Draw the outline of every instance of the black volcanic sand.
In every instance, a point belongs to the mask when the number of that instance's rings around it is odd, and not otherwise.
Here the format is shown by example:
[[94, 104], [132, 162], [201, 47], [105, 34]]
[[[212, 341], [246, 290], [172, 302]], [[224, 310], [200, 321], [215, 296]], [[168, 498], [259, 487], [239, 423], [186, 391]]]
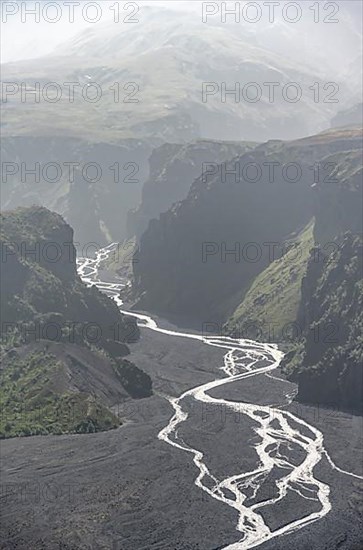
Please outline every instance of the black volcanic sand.
[[279, 406], [284, 404], [288, 404], [289, 400], [286, 398], [286, 394], [291, 393], [296, 386], [290, 382], [273, 378], [273, 372], [271, 377], [267, 377], [262, 374], [249, 377], [215, 388], [208, 392], [210, 396], [227, 400], [239, 402], [253, 403], [264, 406]]
[[[239, 534], [235, 529], [237, 513], [222, 503], [212, 499], [193, 484], [198, 472], [189, 453], [174, 448], [157, 438], [157, 433], [168, 423], [173, 411], [163, 395], [178, 396], [188, 389], [224, 376], [218, 369], [222, 363], [223, 351], [192, 340], [167, 336], [143, 328], [140, 342], [131, 345], [131, 359], [153, 377], [155, 395], [148, 399], [128, 402], [118, 409], [126, 423], [119, 429], [99, 434], [19, 438], [3, 441], [1, 445], [2, 473], [2, 536], [0, 548], [4, 550], [74, 550], [78, 549], [141, 550], [216, 550], [239, 540]], [[332, 511], [323, 519], [293, 534], [274, 539], [260, 546], [261, 550], [361, 550], [363, 546], [361, 535], [362, 482], [334, 471], [324, 458], [315, 470], [318, 477], [331, 486]], [[221, 411], [204, 416], [200, 405], [185, 398], [185, 407], [190, 413], [190, 420], [180, 427], [180, 435], [191, 445], [204, 449], [207, 464], [223, 476], [256, 465], [256, 452], [251, 447], [258, 439], [251, 419], [223, 418]], [[338, 466], [359, 473], [362, 455], [362, 419], [345, 413], [292, 403], [287, 408], [324, 432], [327, 449]], [[251, 378], [247, 390], [250, 400], [264, 402], [271, 391], [271, 401], [285, 407], [284, 394], [294, 388], [282, 380], [278, 396], [278, 382], [264, 376], [257, 376], [254, 388]], [[273, 508], [266, 507], [262, 515], [271, 522], [271, 528], [307, 513], [306, 501], [297, 495]], [[245, 392], [242, 382], [235, 388], [233, 382], [217, 390], [224, 399], [241, 399]], [[273, 486], [273, 479], [267, 479], [257, 498], [264, 500]]]

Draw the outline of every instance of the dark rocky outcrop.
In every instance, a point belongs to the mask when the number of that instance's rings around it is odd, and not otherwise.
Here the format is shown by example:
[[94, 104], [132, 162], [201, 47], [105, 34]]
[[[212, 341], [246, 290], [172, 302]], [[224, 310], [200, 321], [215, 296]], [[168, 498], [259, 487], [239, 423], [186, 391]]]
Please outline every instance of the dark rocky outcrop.
[[60, 216], [42, 207], [29, 207], [1, 213], [0, 260], [2, 273], [1, 286], [1, 337], [0, 350], [2, 361], [0, 373], [0, 437], [23, 435], [94, 432], [118, 427], [121, 422], [112, 407], [129, 398], [148, 397], [152, 392], [151, 378], [123, 357], [130, 353], [127, 344], [138, 339], [139, 331], [135, 319], [121, 314], [115, 303], [94, 286], [88, 288], [78, 276], [72, 228]]
[[[140, 247], [134, 267], [135, 278], [134, 291], [139, 298], [138, 307], [169, 313], [174, 313], [197, 317], [203, 321], [218, 322], [225, 319], [241, 301], [255, 277], [265, 269], [275, 257], [271, 252], [271, 242], [279, 250], [292, 233], [302, 229], [313, 217], [315, 196], [313, 188], [314, 183], [325, 180], [331, 167], [326, 165], [325, 158], [343, 151], [361, 148], [361, 136], [358, 130], [329, 131], [309, 138], [287, 143], [276, 141], [269, 142], [221, 166], [216, 175], [207, 177], [202, 175], [193, 184], [186, 199], [174, 205], [157, 220], [152, 220], [140, 241]], [[237, 174], [224, 174], [224, 168], [237, 168]], [[275, 162], [276, 169], [272, 178], [268, 168]], [[294, 174], [286, 172], [292, 163]], [[250, 173], [246, 172], [246, 167], [250, 167]]]
[[300, 321], [305, 328], [305, 340], [300, 361], [292, 372], [294, 377], [298, 382], [298, 400], [321, 403], [338, 408], [362, 411], [363, 395], [363, 304], [362, 239], [347, 232], [341, 239], [336, 241], [337, 249], [317, 261], [317, 249], [313, 250], [302, 287], [302, 298], [300, 312]]
[[297, 321], [303, 329], [303, 340], [285, 357], [284, 368], [299, 383], [298, 400], [322, 403], [335, 407], [362, 411], [363, 395], [363, 321], [362, 220], [362, 158], [360, 150], [335, 155], [329, 178], [316, 186], [316, 219], [314, 234], [316, 246], [311, 252], [306, 275], [303, 279], [301, 302]]
[[80, 250], [90, 242], [93, 248], [103, 246], [113, 240], [123, 239], [126, 235], [126, 217], [129, 210], [139, 205], [142, 186], [148, 174], [148, 158], [152, 149], [151, 144], [140, 140], [126, 139], [116, 143], [94, 142], [73, 137], [36, 135], [31, 137], [25, 136], [10, 136], [1, 138], [1, 151], [3, 166], [3, 175], [1, 185], [1, 209], [11, 210], [19, 206], [27, 207], [37, 204], [48, 208], [62, 215], [75, 231], [74, 243]]
[[166, 212], [173, 204], [184, 199], [187, 195], [193, 181], [207, 168], [212, 173], [216, 165], [240, 155], [249, 150], [253, 149], [255, 145], [251, 143], [242, 143], [207, 141], [201, 140], [192, 143], [184, 144], [165, 144], [155, 149], [152, 153], [149, 161], [150, 167], [150, 175], [143, 187], [141, 205], [135, 210], [130, 212], [128, 216], [128, 235], [140, 237], [151, 219], [157, 219], [162, 212]]
[[19, 209], [1, 214], [1, 261], [3, 276], [1, 288], [2, 298], [2, 329], [8, 323], [25, 323], [35, 324], [40, 334], [45, 334], [48, 326], [57, 321], [57, 326], [62, 331], [61, 338], [70, 338], [70, 329], [76, 341], [88, 341], [103, 344], [116, 337], [121, 342], [133, 341], [138, 332], [137, 324], [132, 318], [122, 315], [115, 303], [99, 291], [95, 286], [88, 288], [83, 284], [77, 274], [76, 254], [73, 242], [73, 231], [60, 216], [42, 207], [19, 208]]

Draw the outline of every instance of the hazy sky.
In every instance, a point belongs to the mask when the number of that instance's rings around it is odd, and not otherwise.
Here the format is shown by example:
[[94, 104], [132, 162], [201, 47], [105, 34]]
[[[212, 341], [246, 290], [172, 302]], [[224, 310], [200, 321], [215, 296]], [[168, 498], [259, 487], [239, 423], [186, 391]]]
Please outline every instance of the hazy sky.
[[[26, 4], [29, 9], [34, 9], [35, 1], [25, 1], [9, 2], [0, 0], [2, 9], [1, 58], [2, 63], [12, 61], [37, 57], [53, 50], [56, 46], [87, 27], [94, 27], [96, 23], [87, 23], [82, 16], [82, 5], [86, 4], [89, 0], [79, 0], [80, 6], [74, 8], [75, 18], [73, 23], [69, 23], [69, 7], [64, 5], [64, 0], [52, 0], [52, 3], [59, 3], [61, 18], [57, 23], [48, 23], [42, 16], [39, 22], [35, 22], [35, 16], [26, 14], [26, 22], [21, 22], [21, 13], [25, 13], [22, 6]], [[161, 0], [154, 0], [144, 1], [136, 0], [141, 10], [142, 6], [157, 5], [184, 11], [201, 10], [199, 1]], [[111, 8], [117, 0], [98, 0], [97, 4], [102, 8], [102, 17], [101, 22], [113, 19], [114, 13]], [[5, 24], [6, 10], [17, 9], [12, 6], [17, 6], [18, 12], [13, 15], [9, 13]], [[120, 4], [120, 13], [123, 14], [123, 6], [128, 3], [127, 0], [118, 0]], [[56, 12], [49, 7], [49, 18], [56, 17]], [[49, 4], [51, 0], [43, 0], [39, 3], [41, 8], [45, 4]], [[94, 13], [90, 7], [90, 18], [95, 17]], [[131, 13], [131, 8], [125, 13]]]
[[[39, 22], [35, 22], [34, 16], [26, 15], [26, 22], [21, 22], [22, 7], [34, 8], [35, 1], [12, 1], [0, 0], [2, 11], [2, 24], [1, 43], [2, 49], [1, 62], [8, 62], [37, 57], [53, 51], [57, 46], [87, 27], [93, 27], [99, 23], [87, 23], [82, 16], [82, 9], [86, 3], [93, 3], [86, 0], [74, 0], [68, 1], [68, 5], [73, 1], [81, 6], [75, 6], [75, 22], [69, 23], [69, 17], [70, 7], [66, 6], [64, 0], [44, 0], [37, 2], [42, 9], [47, 4], [59, 4], [60, 20], [55, 23], [47, 22], [42, 16]], [[314, 0], [300, 0], [300, 4], [306, 9], [307, 16], [304, 21], [310, 19], [310, 28], [306, 27], [304, 22], [304, 29], [307, 37], [318, 32], [322, 32], [322, 49], [334, 56], [339, 55], [339, 49], [334, 55], [331, 50], [338, 46], [334, 37], [334, 25], [324, 25], [319, 28], [311, 22], [312, 12], [308, 7], [314, 5]], [[194, 11], [201, 17], [201, 0], [135, 0], [140, 7], [138, 18], [142, 18], [142, 6], [157, 5], [183, 11]], [[362, 2], [358, 0], [341, 0], [335, 3], [340, 5], [341, 14], [354, 14], [352, 20], [358, 31], [360, 31]], [[98, 0], [97, 4], [102, 8], [102, 16], [100, 22], [111, 20], [114, 16], [111, 6], [115, 5], [116, 0]], [[126, 12], [122, 11], [129, 0], [119, 0], [121, 17], [130, 12], [131, 6]], [[277, 45], [279, 40], [284, 40], [283, 35], [279, 38], [278, 33], [274, 32], [274, 37], [268, 33], [267, 40], [273, 40]], [[10, 14], [5, 23], [6, 11], [11, 9], [18, 10], [14, 16]], [[263, 25], [252, 25], [255, 33], [260, 29], [265, 33]], [[49, 8], [49, 17], [53, 18], [56, 13], [54, 8]], [[349, 50], [345, 50], [342, 43], [342, 52], [343, 58]], [[350, 40], [349, 33], [344, 38], [345, 43]], [[91, 8], [89, 13], [92, 18], [95, 14]], [[250, 0], [242, 0], [240, 4], [246, 3]], [[322, 5], [328, 0], [319, 0]], [[281, 5], [288, 0], [281, 0]], [[259, 4], [263, 4], [263, 0], [259, 0]], [[237, 2], [229, 2], [231, 6]], [[344, 61], [348, 61], [346, 56]]]

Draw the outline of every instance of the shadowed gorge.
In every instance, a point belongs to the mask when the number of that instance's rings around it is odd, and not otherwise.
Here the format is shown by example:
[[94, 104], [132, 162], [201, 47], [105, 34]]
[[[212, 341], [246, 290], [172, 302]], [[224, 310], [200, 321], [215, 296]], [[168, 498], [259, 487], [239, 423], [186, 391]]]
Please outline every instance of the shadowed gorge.
[[363, 257], [362, 0], [300, 0], [216, 2], [197, 0], [115, 0], [34, 2], [0, 2], [2, 61], [0, 162], [0, 336], [1, 550], [363, 550]]
[[[152, 221], [140, 240], [140, 248], [134, 268], [136, 293], [140, 296], [137, 307], [154, 309], [160, 312], [195, 315], [203, 321], [221, 321], [236, 307], [256, 276], [264, 270], [281, 252], [293, 233], [302, 229], [311, 219], [314, 214], [314, 181], [328, 178], [330, 156], [340, 151], [361, 149], [361, 134], [359, 130], [340, 131], [332, 131], [291, 143], [273, 141], [259, 146], [253, 151], [220, 165], [217, 175], [203, 175], [194, 182], [186, 199], [174, 205], [157, 220]], [[294, 173], [288, 173], [284, 168], [290, 164], [294, 167]], [[245, 166], [256, 166], [252, 172], [246, 173]], [[275, 169], [271, 177], [270, 169], [272, 165]], [[316, 166], [320, 167], [319, 173], [315, 172]]]

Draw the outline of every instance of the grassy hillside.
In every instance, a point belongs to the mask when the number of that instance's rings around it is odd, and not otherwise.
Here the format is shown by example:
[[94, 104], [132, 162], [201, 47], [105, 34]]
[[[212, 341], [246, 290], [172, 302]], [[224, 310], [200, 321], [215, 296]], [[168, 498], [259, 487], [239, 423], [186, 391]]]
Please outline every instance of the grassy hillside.
[[[354, 200], [355, 192], [338, 187], [328, 183], [341, 177], [341, 171], [346, 171], [339, 159], [352, 156], [352, 160], [361, 153], [361, 131], [355, 128], [350, 130], [332, 130], [319, 135], [291, 142], [271, 141], [233, 159], [232, 167], [237, 171], [227, 173], [222, 164], [212, 177], [199, 177], [193, 183], [186, 198], [180, 201], [151, 221], [141, 237], [138, 261], [134, 266], [133, 292], [139, 309], [194, 318], [202, 321], [225, 322], [239, 304], [255, 279], [268, 267], [272, 259], [267, 243], [279, 243], [278, 250], [295, 233], [305, 227], [314, 216], [320, 202], [332, 201], [335, 206], [323, 223], [323, 214], [319, 213], [319, 234], [322, 240], [334, 238], [339, 224], [339, 232], [349, 229], [349, 220], [355, 219], [360, 202]], [[296, 178], [287, 177], [286, 170], [291, 162], [298, 167]], [[253, 165], [260, 169], [253, 176], [246, 174], [246, 167]], [[276, 172], [272, 174], [264, 167], [276, 165]], [[337, 169], [337, 174], [330, 174], [331, 162]], [[349, 166], [358, 164], [349, 160]]]
[[90, 349], [67, 343], [43, 341], [26, 345], [13, 341], [11, 349], [2, 348], [2, 368], [0, 372], [0, 437], [6, 437], [70, 433], [89, 433], [116, 428], [122, 423], [113, 408], [131, 397], [136, 398], [151, 396], [151, 381], [149, 377], [129, 361], [119, 358], [112, 358], [109, 354], [95, 348]]
[[298, 398], [303, 401], [324, 403], [329, 406], [340, 407], [345, 409], [362, 411], [363, 386], [362, 375], [363, 351], [363, 289], [362, 266], [362, 237], [346, 233], [341, 239], [336, 241], [338, 245], [333, 252], [324, 256], [320, 253], [321, 261], [317, 262], [317, 248], [312, 252], [302, 287], [302, 296], [299, 317], [301, 323], [304, 327], [304, 338], [297, 349], [293, 348], [286, 356], [282, 365], [284, 371], [299, 382]]
[[8, 437], [27, 435], [36, 435], [93, 432], [117, 427], [120, 423], [119, 419], [113, 414], [93, 396], [84, 392], [71, 391], [66, 385], [66, 363], [42, 349], [28, 354], [23, 358], [14, 357], [10, 360], [5, 360], [5, 366], [0, 375], [1, 386], [0, 393], [0, 403], [2, 414], [0, 425], [0, 437]]
[[262, 273], [257, 276], [247, 293], [243, 301], [236, 309], [226, 325], [226, 330], [230, 333], [242, 337], [256, 337], [264, 341], [282, 342], [291, 336], [292, 325], [296, 320], [301, 297], [301, 284], [307, 268], [310, 249], [314, 246], [313, 235], [313, 220], [291, 241], [287, 252], [281, 257], [272, 262]]
[[2, 366], [0, 372], [0, 436], [7, 437], [21, 435], [95, 432], [117, 427], [121, 421], [110, 409], [126, 399], [148, 397], [152, 392], [150, 377], [123, 357], [130, 353], [127, 344], [138, 338], [139, 331], [135, 320], [121, 314], [115, 303], [95, 287], [88, 288], [78, 277], [72, 230], [59, 215], [39, 206], [2, 213], [0, 238], [2, 275], [1, 284], [1, 333], [0, 351]]
[[361, 208], [363, 195], [362, 184], [362, 160], [361, 151], [357, 150], [334, 155], [328, 159], [332, 171], [316, 187], [314, 238], [314, 246], [309, 259], [307, 271], [302, 283], [301, 301], [298, 313], [297, 321], [303, 329], [303, 338], [286, 355], [282, 364], [282, 369], [299, 383], [298, 399], [309, 402], [322, 403], [331, 406], [362, 411], [363, 384], [362, 379], [363, 344], [363, 304], [362, 223]]

